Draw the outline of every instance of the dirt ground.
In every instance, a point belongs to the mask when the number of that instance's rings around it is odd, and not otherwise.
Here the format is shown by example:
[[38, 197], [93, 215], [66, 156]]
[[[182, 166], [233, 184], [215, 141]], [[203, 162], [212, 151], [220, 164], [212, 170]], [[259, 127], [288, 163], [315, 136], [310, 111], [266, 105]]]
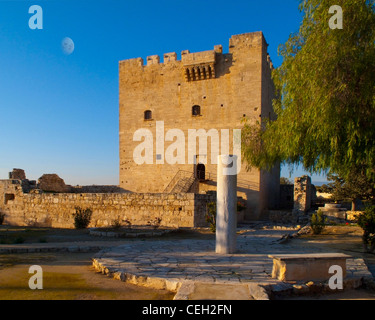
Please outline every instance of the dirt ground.
[[[169, 300], [173, 299], [174, 294], [165, 290], [155, 290], [136, 286], [125, 283], [95, 272], [91, 265], [91, 261], [92, 253], [39, 253], [37, 254], [14, 254], [0, 255], [0, 300]], [[29, 267], [35, 264], [41, 266], [43, 271], [43, 290], [31, 290], [28, 285], [30, 277], [34, 274], [29, 274]]]

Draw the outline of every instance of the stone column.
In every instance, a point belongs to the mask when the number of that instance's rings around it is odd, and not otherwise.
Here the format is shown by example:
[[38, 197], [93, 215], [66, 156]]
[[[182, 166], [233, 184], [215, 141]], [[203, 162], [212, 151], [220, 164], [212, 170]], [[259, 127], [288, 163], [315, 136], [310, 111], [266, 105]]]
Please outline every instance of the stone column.
[[237, 156], [221, 155], [218, 159], [217, 186], [217, 206], [216, 229], [216, 253], [223, 254], [233, 254], [236, 250], [236, 239], [237, 217]]

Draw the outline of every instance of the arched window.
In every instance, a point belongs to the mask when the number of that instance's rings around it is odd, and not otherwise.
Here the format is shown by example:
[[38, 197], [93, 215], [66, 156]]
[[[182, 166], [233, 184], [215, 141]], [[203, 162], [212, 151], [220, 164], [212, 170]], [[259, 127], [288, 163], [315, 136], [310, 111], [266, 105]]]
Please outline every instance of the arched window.
[[144, 120], [152, 120], [152, 111], [150, 110], [146, 110], [144, 113]]
[[200, 106], [196, 105], [195, 104], [192, 108], [192, 116], [200, 116], [201, 114], [201, 110]]

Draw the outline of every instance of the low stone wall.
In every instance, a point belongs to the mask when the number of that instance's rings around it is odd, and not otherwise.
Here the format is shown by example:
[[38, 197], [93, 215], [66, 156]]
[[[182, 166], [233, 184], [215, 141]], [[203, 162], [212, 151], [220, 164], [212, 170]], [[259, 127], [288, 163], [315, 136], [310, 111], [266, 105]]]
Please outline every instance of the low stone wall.
[[86, 186], [77, 186], [71, 187], [71, 193], [130, 193], [130, 192], [118, 186], [110, 185], [90, 185]]
[[115, 220], [122, 221], [127, 220], [133, 225], [142, 225], [153, 224], [156, 219], [160, 219], [160, 226], [171, 227], [201, 227], [206, 226], [205, 216], [208, 202], [216, 201], [216, 194], [203, 195], [190, 193], [168, 194], [106, 193], [83, 193], [79, 194], [69, 193], [61, 193], [57, 194], [49, 193], [23, 193], [20, 180], [1, 180], [0, 185], [0, 212], [5, 213], [5, 224], [24, 226], [38, 226], [62, 228], [74, 228], [74, 218], [75, 208], [79, 207], [83, 209], [89, 208], [94, 212], [89, 227], [102, 227], [111, 226]]

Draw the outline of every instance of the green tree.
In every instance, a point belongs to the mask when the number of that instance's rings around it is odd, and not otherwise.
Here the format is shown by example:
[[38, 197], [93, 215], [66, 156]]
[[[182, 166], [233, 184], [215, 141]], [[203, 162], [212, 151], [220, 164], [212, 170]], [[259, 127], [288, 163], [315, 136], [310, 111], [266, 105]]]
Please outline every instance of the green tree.
[[345, 179], [337, 175], [330, 173], [327, 177], [330, 182], [329, 187], [331, 188], [332, 198], [333, 200], [338, 201], [349, 200], [352, 204], [351, 211], [356, 211], [356, 200], [370, 200], [374, 199], [374, 194], [375, 190], [374, 186], [374, 182], [368, 179], [364, 172], [364, 171], [357, 170], [349, 173]]
[[317, 186], [316, 188], [318, 192], [325, 193], [332, 193], [332, 187], [326, 184], [321, 185], [323, 186]]
[[[249, 167], [269, 168], [278, 163], [293, 165], [302, 164], [304, 168], [312, 173], [334, 172], [345, 178], [359, 166], [365, 166], [365, 175], [372, 180], [375, 174], [375, 90], [375, 0], [305, 0], [300, 2], [300, 9], [303, 14], [303, 20], [297, 33], [291, 35], [288, 41], [279, 47], [279, 53], [283, 58], [282, 66], [274, 70], [273, 75], [277, 96], [273, 104], [278, 119], [273, 121], [265, 119], [263, 126], [251, 119], [247, 119], [242, 134], [243, 140], [242, 153]], [[342, 6], [343, 12], [343, 29], [330, 29], [329, 21], [332, 16], [328, 10], [333, 4]]]
[[293, 183], [292, 181], [285, 177], [281, 177], [280, 180], [280, 184], [285, 185], [292, 185]]
[[364, 231], [362, 239], [366, 252], [373, 252], [375, 249], [375, 206], [368, 206], [365, 210], [358, 218], [358, 224], [363, 230]]

